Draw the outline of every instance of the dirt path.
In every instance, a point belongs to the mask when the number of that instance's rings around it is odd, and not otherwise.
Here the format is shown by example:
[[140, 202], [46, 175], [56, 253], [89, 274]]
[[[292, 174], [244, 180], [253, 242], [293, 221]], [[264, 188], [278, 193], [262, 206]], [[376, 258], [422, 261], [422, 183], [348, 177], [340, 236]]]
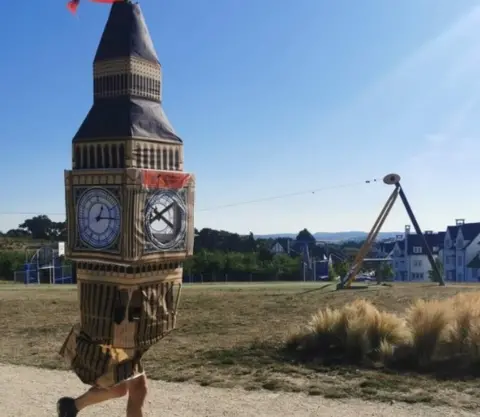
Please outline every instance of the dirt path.
[[[427, 406], [409, 405], [397, 403], [392, 405], [371, 403], [358, 400], [339, 401], [295, 394], [260, 392], [249, 392], [201, 387], [196, 385], [182, 384], [174, 384], [152, 381], [150, 389], [148, 405], [146, 411], [146, 417], [251, 417], [255, 416], [262, 417], [290, 416], [301, 417], [357, 417], [362, 416], [381, 417], [418, 417], [475, 416], [473, 412], [460, 411], [448, 408], [431, 408]], [[0, 365], [0, 416], [5, 417], [55, 417], [55, 400], [62, 395], [80, 393], [84, 388], [72, 373], [17, 366]], [[82, 417], [122, 417], [124, 413], [125, 401], [120, 400], [101, 406], [94, 407], [82, 413]]]

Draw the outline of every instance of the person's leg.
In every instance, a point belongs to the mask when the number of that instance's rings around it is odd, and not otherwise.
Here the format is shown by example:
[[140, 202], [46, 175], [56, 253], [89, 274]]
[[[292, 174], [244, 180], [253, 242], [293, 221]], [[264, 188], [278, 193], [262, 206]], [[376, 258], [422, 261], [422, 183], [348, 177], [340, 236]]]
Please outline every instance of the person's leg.
[[142, 410], [147, 393], [147, 379], [145, 375], [142, 375], [128, 382], [128, 392], [129, 394], [127, 406], [127, 417], [143, 417], [143, 412]]
[[88, 406], [100, 403], [109, 400], [122, 397], [126, 395], [128, 391], [128, 387], [126, 382], [117, 385], [113, 387], [108, 389], [96, 388], [92, 388], [84, 394], [76, 399], [75, 400], [75, 404], [78, 411], [80, 411]]
[[58, 417], [76, 417], [77, 413], [89, 406], [112, 399], [121, 397], [126, 395], [128, 391], [128, 386], [126, 382], [108, 389], [106, 389], [93, 387], [81, 396], [75, 399], [67, 397], [62, 398], [58, 401], [57, 405]]

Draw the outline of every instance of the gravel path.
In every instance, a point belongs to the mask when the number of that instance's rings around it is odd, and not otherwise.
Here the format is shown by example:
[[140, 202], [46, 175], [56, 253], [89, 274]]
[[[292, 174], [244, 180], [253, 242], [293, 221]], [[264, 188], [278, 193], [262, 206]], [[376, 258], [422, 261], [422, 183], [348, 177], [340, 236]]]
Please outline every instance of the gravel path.
[[[292, 416], [299, 417], [357, 417], [361, 416], [378, 417], [448, 417], [474, 416], [476, 413], [440, 407], [434, 408], [418, 405], [370, 403], [359, 400], [351, 400], [339, 401], [304, 395], [266, 392], [247, 392], [240, 390], [232, 390], [208, 388], [187, 384], [173, 384], [151, 380], [148, 404], [146, 410], [146, 417], [251, 417], [255, 416], [262, 417]], [[58, 397], [69, 394], [73, 395], [81, 393], [84, 387], [72, 373], [17, 366], [0, 365], [0, 416], [5, 417], [55, 417], [55, 403]], [[102, 406], [97, 406], [83, 412], [81, 417], [124, 417], [125, 400], [116, 400]]]

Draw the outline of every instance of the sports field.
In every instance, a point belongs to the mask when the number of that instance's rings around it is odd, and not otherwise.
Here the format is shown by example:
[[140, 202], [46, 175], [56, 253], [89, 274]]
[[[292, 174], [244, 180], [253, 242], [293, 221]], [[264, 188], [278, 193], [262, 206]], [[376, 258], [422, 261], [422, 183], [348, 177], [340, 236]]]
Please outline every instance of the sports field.
[[[397, 400], [435, 404], [452, 404], [475, 408], [480, 405], [477, 394], [480, 384], [474, 379], [440, 381], [428, 376], [400, 374], [378, 370], [344, 366], [327, 367], [313, 364], [300, 365], [284, 356], [282, 349], [289, 332], [306, 323], [312, 314], [324, 306], [338, 307], [357, 298], [365, 298], [381, 309], [402, 313], [414, 298], [442, 299], [461, 292], [478, 290], [480, 287], [473, 285], [439, 287], [434, 284], [397, 284], [391, 287], [372, 286], [364, 289], [335, 291], [334, 285], [327, 283], [286, 283], [266, 284], [237, 284], [185, 285], [180, 302], [178, 329], [157, 345], [145, 356], [146, 367], [151, 377], [166, 381], [189, 382], [218, 387], [242, 387], [250, 390], [263, 389], [301, 392], [333, 398], [358, 397], [375, 400]], [[0, 288], [0, 363], [38, 366], [55, 369], [66, 369], [57, 352], [67, 333], [79, 316], [75, 286], [30, 286], [2, 284]]]

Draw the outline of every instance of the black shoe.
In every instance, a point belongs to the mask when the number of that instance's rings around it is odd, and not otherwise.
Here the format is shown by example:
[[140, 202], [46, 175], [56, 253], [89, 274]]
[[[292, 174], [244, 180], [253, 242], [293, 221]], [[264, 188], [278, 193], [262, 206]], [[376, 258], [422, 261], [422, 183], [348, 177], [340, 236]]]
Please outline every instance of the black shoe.
[[64, 397], [60, 399], [59, 399], [57, 403], [57, 413], [58, 417], [76, 417], [78, 413], [75, 403], [75, 399], [68, 397]]

